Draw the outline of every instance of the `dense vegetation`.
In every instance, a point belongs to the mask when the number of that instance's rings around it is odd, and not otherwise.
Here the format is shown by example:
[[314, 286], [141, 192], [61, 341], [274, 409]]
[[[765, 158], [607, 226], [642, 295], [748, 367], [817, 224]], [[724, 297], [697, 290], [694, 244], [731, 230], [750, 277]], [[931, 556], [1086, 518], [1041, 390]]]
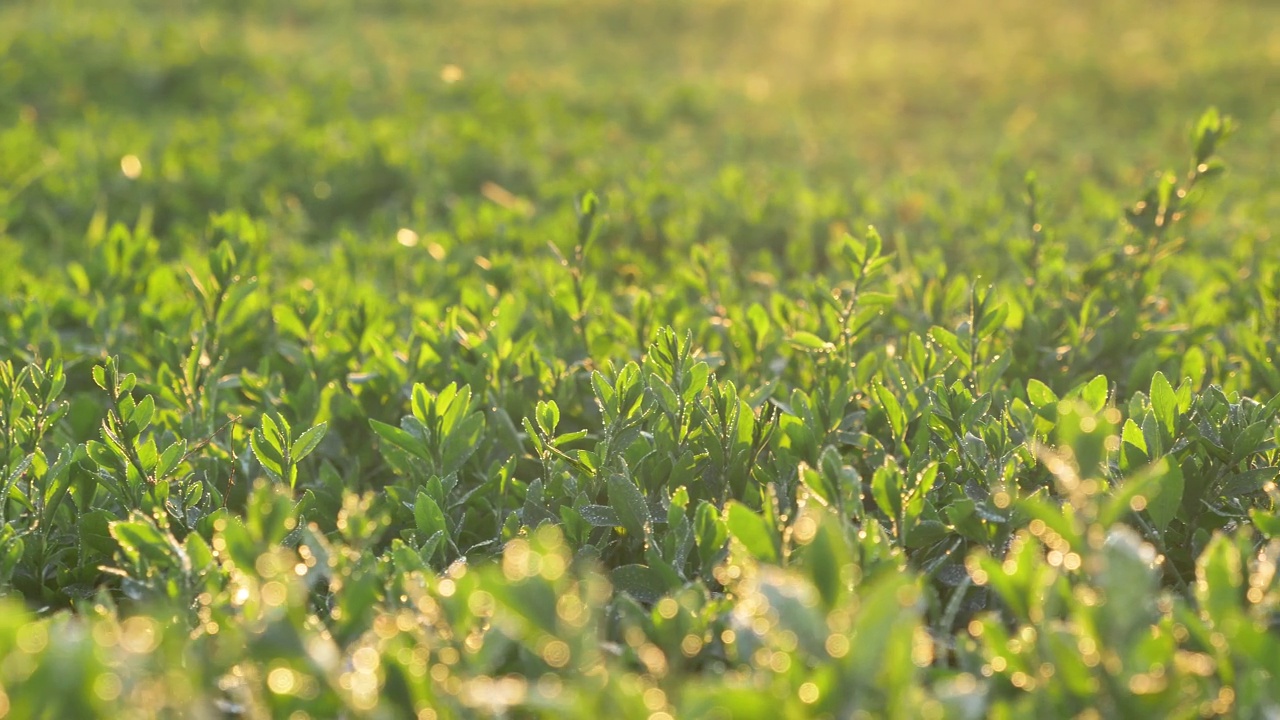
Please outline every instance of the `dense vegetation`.
[[1280, 7], [1268, 2], [864, 2], [767, 0], [263, 1], [19, 2], [0, 6], [0, 622], [0, 717], [690, 717], [1276, 717], [1280, 712], [1280, 369], [1280, 258], [1271, 235], [1280, 204]]

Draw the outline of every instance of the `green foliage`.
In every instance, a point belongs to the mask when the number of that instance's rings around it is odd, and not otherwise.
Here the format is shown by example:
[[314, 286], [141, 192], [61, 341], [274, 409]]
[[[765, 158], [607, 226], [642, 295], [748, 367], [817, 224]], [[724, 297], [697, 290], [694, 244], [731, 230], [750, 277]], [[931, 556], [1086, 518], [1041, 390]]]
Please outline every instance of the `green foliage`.
[[[1277, 212], [1274, 118], [1253, 79], [1273, 80], [1274, 8], [1118, 0], [1063, 19], [1053, 7], [895, 4], [756, 2], [440, 3], [236, 2], [165, 5], [136, 0], [107, 9], [57, 1], [0, 7], [0, 368], [0, 716], [23, 717], [1025, 717], [1270, 717], [1280, 713], [1280, 489], [1280, 260], [1268, 242]], [[1185, 42], [1212, 24], [1240, 35], [1221, 47]], [[1204, 111], [1181, 146], [1162, 141], [1208, 102], [1232, 109]], [[1140, 177], [1172, 151], [1189, 155], [1187, 170]], [[1151, 28], [1113, 38], [1120, 17], [1143, 17]], [[997, 32], [980, 57], [955, 40]]]

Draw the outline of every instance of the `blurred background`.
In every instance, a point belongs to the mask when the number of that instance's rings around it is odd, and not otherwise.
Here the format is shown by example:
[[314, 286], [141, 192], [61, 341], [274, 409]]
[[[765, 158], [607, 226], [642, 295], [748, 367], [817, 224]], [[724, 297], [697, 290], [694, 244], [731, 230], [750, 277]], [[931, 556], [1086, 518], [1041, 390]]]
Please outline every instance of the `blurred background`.
[[1035, 169], [1062, 202], [1074, 203], [1092, 187], [1135, 186], [1161, 168], [1184, 170], [1189, 126], [1205, 107], [1215, 105], [1238, 119], [1240, 131], [1225, 152], [1233, 173], [1227, 187], [1256, 219], [1277, 219], [1280, 145], [1280, 4], [1269, 0], [1082, 0], [1067, 3], [1017, 0], [472, 0], [466, 2], [225, 0], [221, 2], [11, 0], [0, 7], [0, 233], [7, 248], [37, 262], [69, 252], [97, 215], [181, 235], [185, 220], [233, 206], [247, 209], [288, 233], [321, 242], [345, 229], [391, 234], [405, 224], [425, 231], [442, 224], [453, 202], [475, 197], [527, 216], [589, 187], [606, 192], [640, 182], [663, 184], [668, 197], [728, 183], [757, 198], [788, 182], [815, 188], [876, 188], [867, 216], [911, 224], [942, 208], [935, 199], [974, 186], [990, 196], [1019, 194], [1023, 173]]

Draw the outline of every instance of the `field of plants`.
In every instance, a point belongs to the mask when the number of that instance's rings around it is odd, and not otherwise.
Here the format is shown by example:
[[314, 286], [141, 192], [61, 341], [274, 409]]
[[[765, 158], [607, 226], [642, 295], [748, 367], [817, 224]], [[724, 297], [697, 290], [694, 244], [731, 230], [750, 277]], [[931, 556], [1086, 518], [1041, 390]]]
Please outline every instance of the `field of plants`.
[[1269, 0], [950, 0], [367, 0], [12, 1], [0, 14], [0, 718], [929, 718], [1280, 718], [1280, 236], [1280, 6]]

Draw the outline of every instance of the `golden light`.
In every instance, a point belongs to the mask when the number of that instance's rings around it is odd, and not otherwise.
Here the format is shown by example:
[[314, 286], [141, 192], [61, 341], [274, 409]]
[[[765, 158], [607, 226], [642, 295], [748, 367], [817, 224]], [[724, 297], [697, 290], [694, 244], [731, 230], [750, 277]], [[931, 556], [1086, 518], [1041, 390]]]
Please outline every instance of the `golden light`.
[[441, 80], [448, 84], [453, 84], [463, 79], [464, 75], [463, 69], [454, 64], [447, 64], [441, 68], [440, 76]]
[[408, 228], [400, 228], [396, 234], [396, 239], [399, 244], [405, 247], [416, 247], [419, 243], [420, 239], [418, 233]]
[[136, 155], [130, 154], [124, 156], [120, 162], [121, 170], [125, 177], [131, 180], [135, 180], [140, 177], [142, 170], [142, 163]]

